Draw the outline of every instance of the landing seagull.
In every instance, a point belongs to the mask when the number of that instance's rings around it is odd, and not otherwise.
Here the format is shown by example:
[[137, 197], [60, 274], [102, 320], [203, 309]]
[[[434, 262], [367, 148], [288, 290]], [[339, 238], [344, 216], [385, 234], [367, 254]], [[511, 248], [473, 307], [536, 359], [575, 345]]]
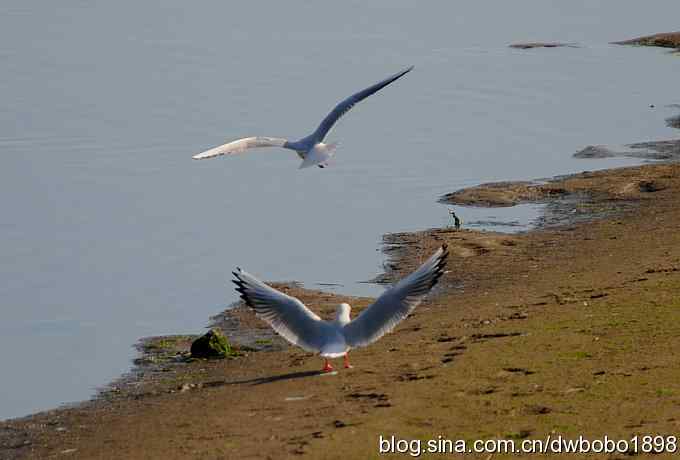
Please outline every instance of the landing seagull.
[[351, 306], [342, 302], [337, 308], [334, 321], [325, 321], [310, 310], [297, 298], [287, 295], [271, 287], [239, 268], [234, 272], [236, 288], [247, 305], [255, 311], [256, 315], [268, 323], [275, 331], [289, 342], [310, 352], [319, 353], [325, 360], [322, 372], [329, 372], [333, 370], [328, 358], [344, 357], [344, 368], [350, 368], [348, 353], [352, 348], [368, 346], [390, 331], [417, 307], [443, 274], [447, 256], [447, 246], [443, 245], [418, 269], [387, 290], [371, 305], [364, 310], [354, 320], [350, 320]]
[[338, 143], [324, 143], [323, 141], [336, 122], [356, 104], [390, 84], [412, 70], [412, 66], [349, 97], [337, 104], [334, 108], [323, 120], [316, 130], [311, 134], [297, 141], [289, 141], [283, 138], [263, 137], [249, 137], [236, 140], [195, 155], [191, 158], [198, 160], [212, 158], [223, 155], [230, 155], [240, 153], [252, 148], [263, 147], [280, 147], [296, 151], [299, 157], [303, 160], [300, 166], [301, 169], [316, 165], [323, 169], [334, 154]]

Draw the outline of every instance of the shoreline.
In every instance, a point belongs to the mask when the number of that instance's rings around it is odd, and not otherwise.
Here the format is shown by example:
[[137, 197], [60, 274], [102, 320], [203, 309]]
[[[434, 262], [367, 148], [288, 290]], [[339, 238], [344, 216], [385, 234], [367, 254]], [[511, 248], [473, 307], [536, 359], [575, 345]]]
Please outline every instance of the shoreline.
[[611, 42], [611, 44], [623, 45], [644, 46], [667, 48], [674, 49], [676, 53], [680, 50], [680, 32], [666, 32], [662, 33], [658, 33], [651, 35], [642, 36], [631, 39]]
[[[348, 389], [350, 403], [360, 416], [349, 412], [334, 421], [332, 432], [351, 425], [344, 418], [372, 418], [373, 412], [401, 406], [386, 395], [396, 384], [372, 371], [373, 362], [409, 348], [408, 343], [419, 343], [426, 349], [453, 346], [452, 351], [422, 365], [404, 363], [394, 368], [382, 365], [384, 371], [398, 382], [428, 382], [442, 377], [435, 371], [446, 371], [476, 344], [495, 342], [490, 337], [522, 341], [527, 332], [515, 330], [515, 325], [531, 319], [539, 308], [597, 302], [613, 297], [604, 286], [538, 296], [518, 292], [512, 281], [519, 274], [504, 267], [510, 262], [540, 266], [549, 262], [543, 260], [545, 248], [554, 248], [556, 241], [573, 244], [574, 234], [590, 234], [580, 245], [592, 246], [597, 231], [605, 232], [607, 244], [624, 236], [608, 234], [614, 229], [631, 233], [629, 226], [641, 226], [639, 212], [666, 208], [680, 193], [680, 165], [671, 161], [562, 176], [537, 184], [528, 182], [482, 185], [457, 191], [446, 199], [458, 204], [515, 202], [527, 199], [543, 201], [559, 216], [547, 225], [518, 234], [440, 228], [416, 232], [386, 234], [382, 242], [388, 269], [379, 282], [392, 282], [414, 268], [441, 242], [448, 242], [451, 254], [450, 269], [436, 293], [393, 333], [373, 347], [355, 353], [359, 356], [357, 369], [336, 375]], [[228, 399], [237, 386], [242, 396], [255, 390], [275, 399], [282, 389], [262, 388], [278, 382], [303, 393], [310, 387], [333, 385], [333, 378], [316, 379], [317, 358], [288, 346], [248, 311], [237, 306], [212, 317], [213, 324], [227, 330], [227, 335], [240, 346], [237, 358], [213, 361], [192, 360], [186, 355], [192, 336], [167, 336], [141, 339], [142, 353], [128, 379], [124, 376], [94, 399], [78, 404], [0, 422], [0, 452], [8, 458], [40, 457], [48, 453], [96, 452], [93, 442], [107, 434], [107, 419], [144, 415], [154, 406], [168, 410], [178, 404], [191, 411], [181, 400], [192, 398], [197, 408], [220, 393]], [[272, 284], [310, 304], [323, 318], [330, 314], [338, 302], [347, 301], [360, 309], [371, 303], [369, 298], [355, 298], [305, 289], [293, 283]], [[447, 316], [448, 327], [442, 330], [434, 312], [442, 308], [441, 304], [471, 297], [479, 302], [487, 295], [503, 300], [508, 291], [523, 299], [519, 302], [502, 301], [485, 305], [481, 312], [468, 307]], [[289, 448], [289, 454], [315, 452], [327, 436], [315, 437], [314, 432]], [[656, 270], [645, 268], [628, 283], [646, 283], [652, 275], [676, 276], [676, 265], [667, 263]], [[262, 404], [252, 400], [231, 417], [250, 423], [246, 416]], [[493, 384], [480, 390], [462, 390], [466, 396], [483, 397], [497, 393]], [[272, 449], [291, 444], [280, 440], [281, 432], [274, 429], [279, 435], [264, 443]], [[130, 447], [130, 457], [145, 456], [144, 451]], [[575, 246], [587, 260], [591, 249]], [[485, 332], [490, 326], [504, 329], [499, 332]], [[84, 428], [95, 420], [100, 429]], [[308, 398], [303, 394], [291, 393], [290, 398]], [[449, 335], [448, 328], [462, 329], [459, 333]], [[367, 382], [355, 384], [357, 373]], [[583, 219], [574, 218], [574, 208], [579, 210]], [[503, 371], [507, 380], [515, 371]], [[585, 284], [593, 284], [585, 272]], [[623, 245], [618, 252], [629, 250]]]

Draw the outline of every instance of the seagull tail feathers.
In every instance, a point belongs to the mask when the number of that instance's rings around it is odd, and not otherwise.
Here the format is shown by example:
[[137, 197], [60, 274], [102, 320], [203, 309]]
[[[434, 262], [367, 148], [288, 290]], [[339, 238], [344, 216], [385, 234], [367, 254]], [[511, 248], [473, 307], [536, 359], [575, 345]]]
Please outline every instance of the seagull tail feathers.
[[299, 169], [305, 169], [314, 166], [325, 167], [335, 154], [337, 149], [338, 143], [318, 143], [306, 153], [302, 163], [300, 165]]

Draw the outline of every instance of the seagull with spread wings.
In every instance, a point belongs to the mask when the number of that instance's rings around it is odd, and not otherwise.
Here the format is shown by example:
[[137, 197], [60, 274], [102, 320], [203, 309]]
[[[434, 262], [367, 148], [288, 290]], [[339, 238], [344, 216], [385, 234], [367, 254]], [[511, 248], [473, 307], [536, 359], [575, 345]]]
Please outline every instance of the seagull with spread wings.
[[289, 342], [310, 352], [319, 353], [325, 360], [322, 372], [329, 372], [333, 370], [328, 358], [344, 357], [344, 367], [350, 368], [348, 353], [352, 348], [368, 346], [390, 331], [417, 307], [443, 274], [448, 253], [447, 246], [443, 245], [424, 263], [414, 272], [397, 283], [387, 290], [353, 320], [349, 320], [351, 308], [346, 302], [338, 305], [334, 321], [324, 321], [309, 309], [298, 299], [287, 295], [271, 287], [239, 268], [234, 272], [236, 288], [247, 305], [255, 311], [256, 315], [268, 323], [275, 331]]
[[291, 141], [282, 138], [264, 137], [249, 137], [236, 140], [195, 155], [191, 158], [198, 160], [212, 158], [223, 155], [231, 155], [241, 153], [252, 148], [265, 147], [281, 147], [295, 151], [302, 160], [300, 169], [315, 166], [322, 168], [326, 166], [335, 153], [337, 143], [323, 143], [324, 140], [336, 122], [356, 104], [390, 84], [412, 70], [413, 65], [388, 78], [350, 96], [336, 105], [333, 109], [322, 121], [316, 130], [311, 134], [297, 141]]

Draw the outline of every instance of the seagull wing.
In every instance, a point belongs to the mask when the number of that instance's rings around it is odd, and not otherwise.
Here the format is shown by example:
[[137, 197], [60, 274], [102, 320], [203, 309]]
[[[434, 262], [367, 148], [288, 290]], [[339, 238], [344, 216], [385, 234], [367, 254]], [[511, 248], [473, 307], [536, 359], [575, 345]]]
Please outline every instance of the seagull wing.
[[361, 91], [356, 93], [337, 104], [334, 108], [323, 120], [312, 136], [316, 142], [322, 142], [335, 123], [356, 104], [371, 95], [400, 78], [415, 67], [411, 66], [406, 69]]
[[418, 269], [383, 293], [374, 303], [361, 312], [359, 316], [344, 327], [343, 331], [347, 344], [352, 347], [360, 347], [369, 345], [390, 331], [417, 307], [442, 275], [448, 254], [446, 244], [439, 249]]
[[265, 321], [280, 335], [291, 343], [311, 352], [319, 352], [328, 335], [329, 324], [323, 321], [296, 298], [285, 294], [267, 285], [250, 274], [238, 268], [233, 274], [236, 279], [232, 281], [237, 285], [236, 290], [241, 294], [241, 298], [255, 311], [256, 315]]
[[195, 155], [191, 157], [196, 160], [206, 159], [224, 155], [228, 155], [241, 153], [249, 149], [261, 147], [285, 147], [287, 143], [287, 139], [266, 137], [249, 137], [233, 141], [229, 143], [216, 147]]

